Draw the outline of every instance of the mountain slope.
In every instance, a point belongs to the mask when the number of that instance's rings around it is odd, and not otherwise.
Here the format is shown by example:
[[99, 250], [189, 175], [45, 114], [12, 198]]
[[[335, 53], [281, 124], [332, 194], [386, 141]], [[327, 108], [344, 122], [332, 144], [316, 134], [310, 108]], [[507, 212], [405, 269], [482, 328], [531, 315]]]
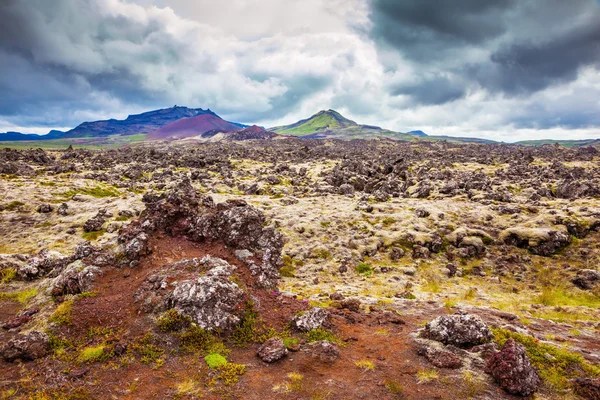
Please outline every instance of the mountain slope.
[[268, 130], [271, 131], [282, 134], [288, 134], [300, 136], [331, 130], [343, 129], [344, 128], [359, 126], [357, 123], [344, 117], [334, 110], [323, 110], [306, 119], [302, 120], [290, 125], [275, 127]]
[[149, 133], [146, 138], [150, 140], [181, 139], [190, 137], [199, 136], [206, 132], [214, 130], [225, 131], [236, 131], [242, 129], [239, 125], [224, 120], [213, 113], [187, 118], [181, 119]]
[[217, 115], [209, 109], [205, 110], [198, 108], [196, 109], [192, 108], [175, 106], [171, 108], [155, 110], [139, 114], [129, 116], [124, 120], [119, 120], [113, 119], [83, 123], [68, 132], [63, 136], [66, 138], [87, 137], [116, 135], [124, 135], [147, 134], [171, 123], [181, 119], [203, 115]]

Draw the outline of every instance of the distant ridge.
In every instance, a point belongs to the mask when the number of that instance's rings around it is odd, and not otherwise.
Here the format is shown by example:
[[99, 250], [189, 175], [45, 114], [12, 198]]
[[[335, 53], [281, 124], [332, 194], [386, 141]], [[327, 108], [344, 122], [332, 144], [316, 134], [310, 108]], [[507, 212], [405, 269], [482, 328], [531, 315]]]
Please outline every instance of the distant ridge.
[[210, 109], [192, 108], [177, 106], [171, 108], [161, 109], [128, 116], [126, 120], [119, 120], [113, 119], [90, 122], [85, 122], [73, 129], [65, 133], [64, 138], [89, 137], [115, 135], [128, 135], [147, 134], [180, 119], [198, 116], [208, 114], [217, 116]]
[[223, 131], [235, 131], [243, 129], [239, 125], [224, 120], [215, 114], [211, 113], [188, 118], [184, 118], [171, 123], [149, 133], [146, 138], [150, 140], [180, 139], [199, 136], [207, 132], [216, 130]]

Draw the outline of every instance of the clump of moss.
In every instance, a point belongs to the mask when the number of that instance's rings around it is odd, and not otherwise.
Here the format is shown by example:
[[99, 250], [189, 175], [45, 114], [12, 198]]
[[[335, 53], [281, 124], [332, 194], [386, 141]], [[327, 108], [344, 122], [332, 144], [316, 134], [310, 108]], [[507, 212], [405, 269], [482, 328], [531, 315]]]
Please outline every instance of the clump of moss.
[[287, 255], [282, 256], [283, 265], [280, 269], [280, 272], [281, 276], [286, 277], [295, 277], [295, 271], [297, 266], [301, 266], [304, 264], [300, 260], [296, 260], [291, 257]]
[[3, 210], [10, 211], [14, 211], [19, 210], [26, 205], [24, 203], [20, 201], [11, 201], [11, 202], [3, 204], [1, 208], [0, 206], [0, 211]]
[[62, 195], [70, 198], [78, 194], [88, 195], [97, 198], [114, 197], [118, 197], [122, 194], [117, 190], [113, 188], [106, 188], [99, 186], [95, 186], [93, 187], [87, 187], [70, 190], [66, 191]]
[[60, 304], [51, 316], [50, 315], [49, 321], [55, 323], [59, 325], [67, 325], [71, 324], [71, 317], [72, 307], [74, 302], [73, 298]]
[[113, 355], [112, 351], [108, 351], [106, 345], [100, 344], [101, 345], [87, 347], [82, 350], [79, 355], [78, 361], [82, 363], [88, 363], [101, 362], [110, 359]]
[[216, 369], [226, 364], [227, 364], [227, 359], [223, 356], [220, 354], [216, 353], [212, 353], [204, 357], [204, 360], [208, 366], [212, 369]]
[[370, 263], [360, 262], [355, 268], [355, 270], [358, 274], [366, 276], [372, 275], [374, 271]]
[[85, 232], [82, 234], [82, 238], [89, 241], [94, 241], [106, 233], [106, 231], [105, 230], [102, 230], [98, 231]]
[[538, 340], [531, 336], [499, 328], [491, 328], [496, 340], [501, 347], [508, 339], [512, 339], [524, 346], [533, 366], [539, 371], [541, 377], [545, 384], [556, 390], [567, 390], [570, 386], [570, 380], [579, 377], [595, 377], [600, 376], [600, 368], [589, 363], [579, 354], [544, 343], [540, 343]]
[[174, 309], [170, 309], [157, 319], [157, 326], [161, 331], [166, 332], [170, 332], [179, 331], [189, 326], [191, 321], [188, 317], [184, 316]]
[[310, 343], [319, 341], [323, 340], [327, 341], [331, 343], [340, 344], [341, 342], [340, 338], [330, 331], [326, 329], [322, 328], [318, 328], [309, 331], [304, 334], [306, 340]]
[[20, 291], [7, 293], [0, 293], [0, 299], [4, 299], [16, 301], [22, 304], [27, 304], [31, 298], [37, 296], [38, 292], [38, 288], [33, 288]]

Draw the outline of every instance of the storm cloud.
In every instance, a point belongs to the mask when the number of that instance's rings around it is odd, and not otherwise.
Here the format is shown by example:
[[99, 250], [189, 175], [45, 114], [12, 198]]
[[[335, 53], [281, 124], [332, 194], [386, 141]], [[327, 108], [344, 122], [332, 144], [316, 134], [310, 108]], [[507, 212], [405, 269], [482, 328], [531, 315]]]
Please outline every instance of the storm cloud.
[[217, 3], [211, 0], [5, 0], [0, 3], [0, 130], [40, 132], [53, 128], [72, 127], [86, 120], [116, 117], [173, 104], [210, 108], [229, 120], [270, 126], [294, 122], [321, 109], [334, 108], [353, 120], [400, 131], [420, 129], [432, 134], [483, 136], [507, 141], [542, 136], [579, 138], [599, 136], [600, 80], [600, 8], [596, 0], [450, 0], [225, 0]]

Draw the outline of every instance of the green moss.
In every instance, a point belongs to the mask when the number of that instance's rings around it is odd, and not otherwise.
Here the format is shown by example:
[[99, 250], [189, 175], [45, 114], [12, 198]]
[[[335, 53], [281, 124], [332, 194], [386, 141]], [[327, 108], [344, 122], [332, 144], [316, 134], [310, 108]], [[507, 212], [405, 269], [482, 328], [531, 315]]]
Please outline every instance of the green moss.
[[289, 349], [290, 348], [297, 346], [300, 342], [301, 341], [297, 338], [293, 337], [284, 337], [283, 340], [285, 347]]
[[541, 343], [536, 339], [531, 336], [522, 334], [499, 328], [491, 328], [496, 341], [502, 346], [508, 339], [512, 339], [524, 346], [533, 366], [538, 370], [544, 383], [555, 390], [565, 390], [569, 388], [570, 384], [569, 380], [579, 377], [595, 377], [600, 376], [600, 368], [589, 363], [579, 354], [544, 343]]
[[355, 268], [355, 271], [359, 274], [367, 276], [372, 275], [374, 271], [371, 265], [372, 264], [361, 262], [363, 263], [359, 263]]
[[60, 304], [51, 316], [50, 315], [49, 321], [55, 323], [59, 325], [69, 325], [71, 322], [71, 318], [72, 306], [75, 300], [71, 299]]
[[170, 309], [157, 319], [157, 326], [161, 331], [165, 332], [169, 332], [178, 331], [189, 326], [191, 321], [188, 317], [181, 315], [178, 311], [174, 309]]
[[395, 218], [391, 217], [387, 217], [383, 218], [382, 222], [381, 222], [384, 227], [388, 227], [392, 225], [396, 222]]
[[112, 352], [107, 350], [106, 346], [103, 344], [100, 345], [87, 347], [82, 350], [79, 355], [78, 361], [82, 363], [91, 363], [105, 361], [112, 358]]
[[89, 241], [94, 241], [106, 233], [106, 231], [105, 230], [101, 230], [99, 231], [85, 232], [82, 234], [82, 238]]
[[131, 219], [131, 217], [123, 216], [118, 216], [116, 219], [116, 221], [122, 222], [127, 221]]
[[16, 301], [22, 304], [27, 304], [31, 298], [37, 296], [38, 292], [38, 288], [32, 288], [16, 292], [4, 293], [0, 293], [0, 299], [4, 299]]
[[564, 289], [555, 287], [546, 287], [542, 289], [542, 294], [535, 299], [537, 303], [549, 306], [583, 306], [593, 308], [600, 308], [600, 297], [594, 295], [590, 293], [572, 293], [568, 292]]
[[80, 188], [69, 190], [61, 194], [62, 196], [66, 197], [71, 198], [77, 194], [88, 195], [97, 198], [114, 197], [118, 197], [122, 195], [119, 191], [114, 188], [110, 187], [93, 186], [95, 187], [88, 187]]
[[221, 355], [217, 353], [213, 353], [204, 357], [204, 360], [208, 366], [212, 369], [216, 369], [221, 366], [227, 364], [227, 359]]
[[12, 201], [8, 203], [4, 203], [1, 207], [0, 205], [0, 210], [13, 211], [19, 210], [20, 209], [25, 206], [25, 203], [24, 203], [20, 201]]
[[315, 258], [319, 258], [321, 259], [328, 260], [332, 258], [332, 256], [331, 252], [325, 249], [317, 249], [315, 250], [314, 250], [313, 254]]
[[324, 340], [330, 342], [330, 343], [341, 344], [340, 338], [330, 331], [326, 329], [322, 328], [318, 328], [309, 331], [304, 334], [306, 340], [310, 343], [319, 341]]

